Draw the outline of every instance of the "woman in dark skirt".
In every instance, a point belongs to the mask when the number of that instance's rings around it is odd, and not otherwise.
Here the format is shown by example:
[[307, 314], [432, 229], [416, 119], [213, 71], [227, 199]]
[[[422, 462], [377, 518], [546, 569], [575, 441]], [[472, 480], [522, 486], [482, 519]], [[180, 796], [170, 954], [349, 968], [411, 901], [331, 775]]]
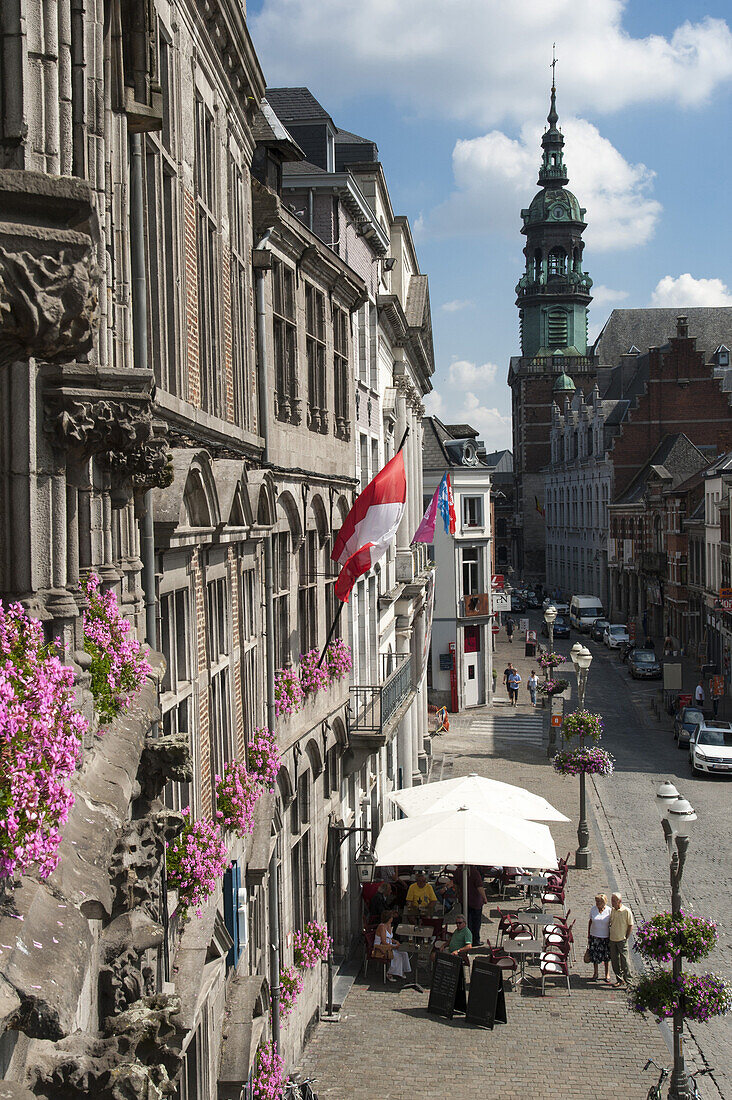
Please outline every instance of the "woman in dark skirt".
[[594, 971], [591, 979], [597, 980], [599, 963], [604, 963], [605, 980], [609, 985], [609, 966], [610, 958], [609, 935], [609, 927], [611, 908], [608, 904], [606, 895], [598, 894], [595, 898], [595, 905], [591, 908], [588, 926], [588, 946], [589, 960], [593, 965]]

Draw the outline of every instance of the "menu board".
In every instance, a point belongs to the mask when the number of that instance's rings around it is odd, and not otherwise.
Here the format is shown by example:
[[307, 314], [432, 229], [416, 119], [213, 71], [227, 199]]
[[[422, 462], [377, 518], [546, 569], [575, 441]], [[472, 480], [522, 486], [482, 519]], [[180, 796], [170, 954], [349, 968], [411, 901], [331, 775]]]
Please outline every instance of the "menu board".
[[467, 1008], [467, 1018], [482, 1026], [492, 1029], [495, 1021], [507, 1023], [502, 971], [487, 959], [479, 956], [474, 959], [471, 975]]
[[433, 969], [428, 1006], [428, 1011], [452, 1019], [455, 1009], [465, 1012], [467, 1007], [463, 969], [463, 963], [460, 957], [444, 952], [439, 952], [436, 957]]

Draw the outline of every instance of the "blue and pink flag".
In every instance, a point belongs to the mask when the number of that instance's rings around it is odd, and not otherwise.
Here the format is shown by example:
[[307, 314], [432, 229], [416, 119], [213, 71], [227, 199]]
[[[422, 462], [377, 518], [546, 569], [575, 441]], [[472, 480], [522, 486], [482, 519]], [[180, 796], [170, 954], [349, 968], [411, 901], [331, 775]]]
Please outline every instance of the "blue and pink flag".
[[443, 519], [445, 533], [449, 533], [454, 535], [456, 528], [456, 516], [454, 506], [454, 501], [449, 474], [446, 472], [443, 478], [438, 491], [438, 507]]

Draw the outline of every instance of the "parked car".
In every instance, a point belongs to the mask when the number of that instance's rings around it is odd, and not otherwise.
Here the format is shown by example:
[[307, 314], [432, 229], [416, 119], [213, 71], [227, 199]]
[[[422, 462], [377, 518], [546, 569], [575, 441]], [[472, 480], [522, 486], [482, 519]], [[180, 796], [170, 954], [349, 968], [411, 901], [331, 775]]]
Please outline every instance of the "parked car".
[[516, 612], [522, 612], [526, 610], [526, 603], [523, 597], [514, 592], [511, 596], [511, 611]]
[[541, 602], [539, 598], [535, 592], [529, 592], [527, 596], [527, 604], [529, 608], [535, 609], [539, 609], [541, 606]]
[[692, 774], [732, 774], [732, 723], [719, 720], [706, 720], [691, 733], [689, 745], [689, 757]]
[[603, 618], [597, 618], [590, 629], [590, 635], [591, 639], [597, 642], [603, 642], [605, 628], [610, 625], [609, 621]]
[[696, 727], [704, 723], [704, 715], [702, 710], [697, 707], [683, 706], [674, 716], [673, 734], [679, 748], [689, 744], [690, 738]]
[[[553, 634], [555, 638], [570, 638], [570, 630], [568, 621], [563, 615], [557, 615], [554, 625]], [[544, 636], [548, 637], [549, 633], [547, 622], [543, 621], [541, 631]]]
[[662, 667], [653, 650], [635, 648], [628, 658], [628, 669], [632, 678], [639, 679], [660, 679], [662, 676]]
[[596, 597], [588, 595], [573, 595], [570, 600], [569, 609], [570, 626], [583, 632], [589, 632], [594, 621], [600, 617], [604, 617], [604, 609], [600, 600]]
[[606, 646], [611, 649], [618, 649], [629, 642], [629, 637], [626, 626], [622, 624], [608, 624], [604, 631], [603, 640]]

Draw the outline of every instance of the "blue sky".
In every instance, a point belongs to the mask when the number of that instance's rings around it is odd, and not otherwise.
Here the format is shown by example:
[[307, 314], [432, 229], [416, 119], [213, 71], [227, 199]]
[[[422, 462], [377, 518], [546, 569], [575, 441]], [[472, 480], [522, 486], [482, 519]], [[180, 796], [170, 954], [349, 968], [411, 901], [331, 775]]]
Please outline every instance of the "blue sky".
[[615, 306], [732, 305], [732, 276], [729, 272], [730, 227], [727, 197], [732, 176], [732, 37], [728, 0], [702, 2], [593, 0], [583, 6], [569, 0], [377, 0], [258, 0], [248, 5], [249, 29], [270, 85], [307, 85], [340, 126], [376, 140], [396, 212], [408, 216], [415, 231], [422, 270], [429, 274], [437, 370], [428, 407], [446, 420], [471, 420], [490, 448], [510, 445], [510, 403], [506, 377], [509, 357], [519, 351], [514, 289], [523, 267], [520, 211], [535, 194], [540, 137], [548, 107], [552, 43], [556, 41], [558, 102], [571, 188], [587, 211], [585, 266], [595, 282], [590, 318], [592, 335]]

